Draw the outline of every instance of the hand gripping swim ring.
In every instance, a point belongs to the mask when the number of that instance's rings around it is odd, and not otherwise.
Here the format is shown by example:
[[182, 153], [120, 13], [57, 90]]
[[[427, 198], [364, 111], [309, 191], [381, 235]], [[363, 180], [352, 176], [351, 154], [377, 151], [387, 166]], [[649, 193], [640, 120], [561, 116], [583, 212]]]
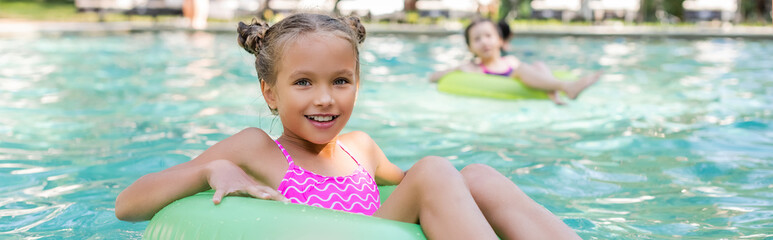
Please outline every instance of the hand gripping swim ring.
[[[154, 216], [144, 232], [143, 239], [274, 239], [426, 239], [419, 225], [316, 207], [243, 197], [227, 197], [218, 205], [213, 205], [212, 198], [214, 191], [210, 190], [178, 200], [165, 207]], [[381, 200], [385, 200], [394, 190], [394, 186], [380, 186]]]
[[[477, 97], [484, 97], [500, 99], [548, 99], [547, 95], [545, 91], [531, 88], [524, 85], [518, 78], [514, 78], [478, 73], [471, 73], [459, 71], [455, 71], [447, 74], [440, 79], [437, 86], [439, 91], [452, 94]], [[556, 78], [560, 80], [567, 80], [574, 79], [574, 75], [565, 71], [557, 71], [553, 73]]]

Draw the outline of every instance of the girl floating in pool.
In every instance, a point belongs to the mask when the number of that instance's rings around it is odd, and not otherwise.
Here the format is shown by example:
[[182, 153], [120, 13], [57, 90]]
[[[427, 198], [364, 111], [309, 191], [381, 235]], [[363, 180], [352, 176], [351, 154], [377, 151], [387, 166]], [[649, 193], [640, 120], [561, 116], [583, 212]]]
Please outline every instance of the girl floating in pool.
[[564, 93], [571, 99], [575, 99], [580, 93], [599, 79], [601, 71], [581, 78], [573, 82], [560, 81], [555, 78], [549, 68], [543, 62], [536, 62], [532, 64], [523, 63], [514, 56], [502, 56], [502, 49], [507, 44], [504, 40], [507, 36], [503, 35], [503, 29], [509, 32], [507, 24], [497, 24], [487, 19], [475, 19], [465, 30], [465, 38], [468, 48], [477, 58], [475, 62], [470, 62], [448, 70], [433, 73], [430, 77], [430, 81], [435, 82], [448, 73], [455, 71], [461, 71], [497, 75], [520, 78], [521, 82], [526, 86], [546, 91], [551, 100], [557, 104], [565, 104], [557, 95], [559, 91]]
[[[271, 139], [262, 129], [248, 128], [214, 145], [192, 160], [159, 172], [145, 175], [124, 190], [116, 200], [116, 215], [120, 220], [133, 221], [148, 220], [162, 208], [174, 201], [211, 188], [215, 190], [213, 202], [218, 205], [225, 196], [236, 195], [311, 205], [412, 223], [420, 223], [427, 237], [438, 239], [496, 239], [497, 235], [503, 238], [544, 239], [579, 238], [574, 232], [554, 215], [524, 194], [514, 183], [491, 167], [474, 163], [459, 171], [446, 159], [439, 157], [420, 158], [406, 173], [389, 161], [376, 143], [365, 133], [358, 131], [340, 134], [352, 114], [361, 81], [358, 46], [365, 38], [365, 30], [356, 17], [338, 18], [313, 14], [296, 14], [269, 27], [266, 23], [238, 24], [238, 44], [257, 57], [255, 63], [263, 96], [270, 110], [280, 118], [284, 131], [278, 139]], [[381, 203], [376, 184], [389, 185], [399, 184], [388, 199]]]

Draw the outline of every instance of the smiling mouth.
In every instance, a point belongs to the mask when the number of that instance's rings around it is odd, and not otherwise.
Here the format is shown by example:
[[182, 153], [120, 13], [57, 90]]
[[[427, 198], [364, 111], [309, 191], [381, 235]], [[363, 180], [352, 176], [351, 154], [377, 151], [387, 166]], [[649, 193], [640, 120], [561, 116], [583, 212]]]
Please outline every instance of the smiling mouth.
[[328, 122], [333, 120], [337, 118], [340, 115], [328, 115], [324, 116], [314, 115], [305, 115], [306, 118], [314, 121], [321, 122]]

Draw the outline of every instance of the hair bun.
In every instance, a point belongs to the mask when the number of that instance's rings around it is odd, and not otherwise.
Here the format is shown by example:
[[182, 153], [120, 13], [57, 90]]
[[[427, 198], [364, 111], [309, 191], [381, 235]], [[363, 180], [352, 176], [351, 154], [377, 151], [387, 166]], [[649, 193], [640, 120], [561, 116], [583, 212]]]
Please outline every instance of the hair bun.
[[351, 29], [357, 38], [360, 44], [364, 42], [366, 35], [366, 31], [358, 16], [349, 16], [348, 17], [344, 17], [338, 18], [342, 21], [348, 25]]
[[269, 28], [269, 26], [267, 23], [259, 21], [255, 18], [253, 18], [251, 24], [248, 25], [242, 22], [239, 22], [237, 30], [238, 34], [237, 40], [239, 45], [245, 49], [248, 52], [252, 54], [257, 54], [259, 50], [263, 48], [263, 40], [265, 36], [266, 32]]

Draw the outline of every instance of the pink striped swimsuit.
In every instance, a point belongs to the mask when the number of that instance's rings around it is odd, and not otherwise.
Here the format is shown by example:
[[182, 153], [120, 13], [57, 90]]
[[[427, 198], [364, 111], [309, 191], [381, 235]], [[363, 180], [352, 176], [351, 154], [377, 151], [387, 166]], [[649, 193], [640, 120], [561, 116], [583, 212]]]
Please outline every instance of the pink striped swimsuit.
[[380, 197], [378, 189], [374, 179], [345, 148], [340, 142], [336, 143], [359, 165], [353, 174], [345, 176], [338, 176], [332, 177], [319, 175], [295, 165], [291, 157], [278, 140], [274, 140], [288, 161], [289, 167], [277, 190], [293, 203], [302, 204], [367, 215], [371, 215], [377, 211], [380, 206]]

